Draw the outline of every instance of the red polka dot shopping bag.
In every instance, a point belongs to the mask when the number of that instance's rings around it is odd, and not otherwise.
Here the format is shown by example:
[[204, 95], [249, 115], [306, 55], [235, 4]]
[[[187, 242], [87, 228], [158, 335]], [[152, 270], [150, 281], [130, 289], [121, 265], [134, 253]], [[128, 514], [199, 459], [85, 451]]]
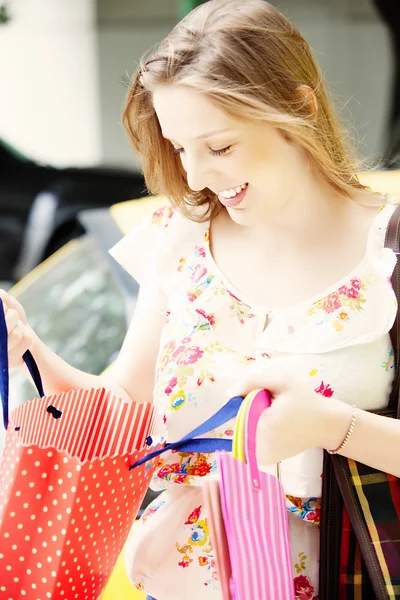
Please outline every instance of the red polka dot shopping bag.
[[0, 388], [3, 406], [4, 423], [7, 428], [5, 445], [0, 465], [0, 600], [96, 600], [101, 594], [123, 548], [146, 492], [157, 461], [153, 460], [137, 469], [130, 469], [131, 464], [163, 445], [166, 433], [162, 415], [149, 403], [126, 402], [104, 389], [79, 390], [46, 397], [43, 393], [39, 372], [31, 354], [27, 352], [24, 358], [41, 396], [16, 408], [8, 419], [8, 377], [7, 332], [3, 308], [0, 300]]

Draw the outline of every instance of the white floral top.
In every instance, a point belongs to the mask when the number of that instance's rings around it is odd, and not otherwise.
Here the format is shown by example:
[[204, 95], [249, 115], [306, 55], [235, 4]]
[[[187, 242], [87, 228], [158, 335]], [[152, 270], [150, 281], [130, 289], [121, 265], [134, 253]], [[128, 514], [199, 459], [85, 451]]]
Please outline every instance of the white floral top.
[[[227, 401], [225, 393], [247, 369], [261, 369], [271, 361], [292, 371], [311, 391], [368, 409], [382, 408], [387, 404], [393, 375], [393, 351], [388, 333], [394, 321], [397, 307], [394, 293], [389, 282], [395, 263], [395, 253], [383, 247], [386, 227], [395, 206], [388, 204], [379, 212], [372, 226], [364, 259], [349, 275], [314, 298], [283, 310], [253, 305], [227, 281], [214, 262], [209, 246], [209, 224], [192, 222], [168, 207], [155, 212], [113, 248], [110, 253], [140, 282], [153, 286], [154, 297], [166, 316], [156, 368], [155, 402], [165, 413], [170, 442], [179, 439], [212, 415]], [[202, 503], [201, 482], [217, 469], [213, 454], [190, 454], [171, 452], [161, 458], [151, 487], [165, 490], [144, 513], [137, 533], [128, 545], [126, 563], [129, 576], [137, 588], [160, 600], [218, 600], [221, 596], [206, 516]], [[318, 595], [319, 532], [322, 460], [322, 449], [311, 449], [281, 463], [282, 480], [286, 491], [291, 537], [296, 596], [300, 600], [316, 599]], [[232, 438], [234, 421], [210, 435], [227, 438]], [[267, 313], [270, 325], [263, 330]]]

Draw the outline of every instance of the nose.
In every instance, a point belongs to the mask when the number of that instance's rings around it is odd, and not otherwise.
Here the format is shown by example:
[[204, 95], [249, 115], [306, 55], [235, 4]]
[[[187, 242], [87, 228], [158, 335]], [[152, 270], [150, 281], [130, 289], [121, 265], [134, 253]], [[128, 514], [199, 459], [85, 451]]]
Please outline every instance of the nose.
[[186, 172], [188, 186], [194, 191], [200, 191], [209, 186], [212, 180], [212, 171], [206, 163], [198, 159], [192, 158], [187, 157], [183, 165]]

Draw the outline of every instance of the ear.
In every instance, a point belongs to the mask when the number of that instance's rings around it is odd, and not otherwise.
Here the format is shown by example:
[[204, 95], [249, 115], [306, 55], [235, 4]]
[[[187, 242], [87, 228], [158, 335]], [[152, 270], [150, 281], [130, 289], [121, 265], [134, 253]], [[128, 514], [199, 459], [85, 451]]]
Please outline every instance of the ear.
[[302, 105], [302, 108], [306, 108], [309, 117], [314, 120], [316, 119], [318, 111], [318, 105], [316, 97], [314, 91], [308, 86], [303, 84], [299, 86], [296, 90], [299, 96], [299, 99]]

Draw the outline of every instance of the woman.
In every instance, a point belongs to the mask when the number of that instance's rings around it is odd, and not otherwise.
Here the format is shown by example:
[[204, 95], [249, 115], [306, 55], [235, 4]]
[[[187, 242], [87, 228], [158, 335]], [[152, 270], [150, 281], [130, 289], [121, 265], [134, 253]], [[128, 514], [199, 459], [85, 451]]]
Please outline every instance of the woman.
[[[110, 381], [74, 370], [54, 355], [30, 330], [21, 307], [5, 294], [12, 365], [20, 365], [23, 351], [31, 346], [49, 393], [104, 384], [123, 397], [142, 402], [152, 399], [165, 413], [171, 442], [180, 438], [221, 408], [230, 394], [244, 393], [253, 388], [269, 388], [274, 395], [273, 407], [266, 412], [258, 432], [258, 459], [267, 469], [280, 460], [289, 516], [296, 595], [302, 599], [318, 597], [319, 522], [323, 447], [400, 476], [399, 463], [393, 458], [400, 439], [399, 423], [365, 412], [386, 406], [393, 378], [393, 353], [389, 335], [396, 313], [396, 301], [389, 281], [396, 260], [392, 251], [383, 249], [385, 230], [394, 206], [361, 185], [309, 47], [295, 27], [273, 7], [262, 0], [212, 0], [190, 13], [140, 66], [130, 86], [123, 120], [134, 147], [142, 154], [144, 171], [150, 192], [167, 194], [173, 205], [155, 213], [116, 246], [111, 254], [141, 283], [135, 314]], [[145, 513], [127, 552], [127, 569], [133, 584], [160, 600], [221, 598], [201, 491], [202, 480], [217, 469], [213, 455], [172, 453], [161, 458], [152, 487], [165, 490]], [[233, 435], [234, 421], [211, 435], [228, 438]]]

